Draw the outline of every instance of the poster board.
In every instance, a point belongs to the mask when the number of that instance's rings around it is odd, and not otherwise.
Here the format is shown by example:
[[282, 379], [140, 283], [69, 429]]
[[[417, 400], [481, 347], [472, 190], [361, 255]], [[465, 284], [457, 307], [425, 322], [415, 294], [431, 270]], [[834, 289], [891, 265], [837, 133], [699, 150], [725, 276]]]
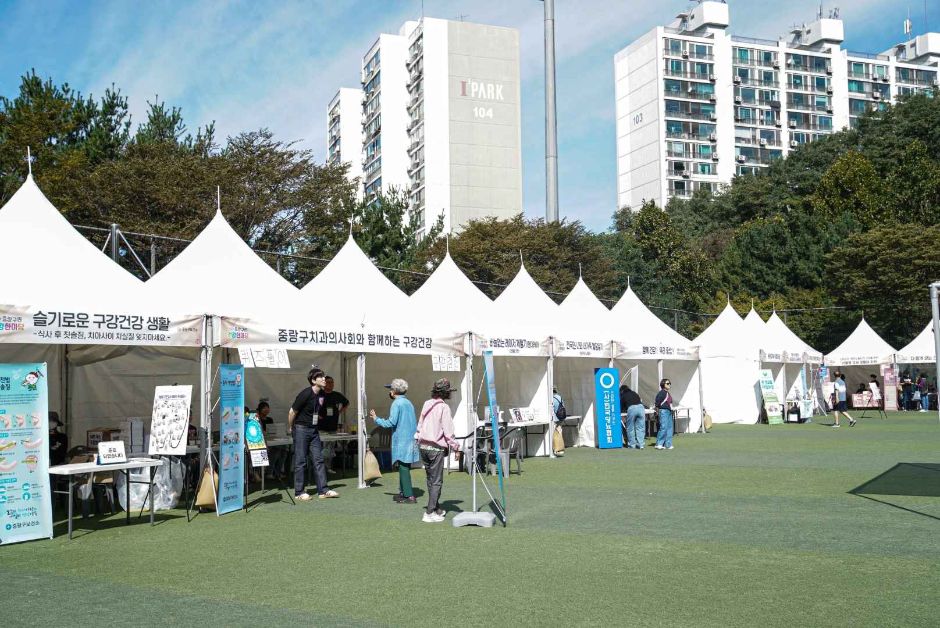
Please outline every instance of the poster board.
[[219, 460], [220, 472], [217, 515], [221, 515], [244, 508], [244, 458], [245, 448], [243, 440], [245, 432], [244, 415], [244, 365], [222, 364], [220, 368], [220, 433]]
[[781, 404], [774, 385], [774, 378], [771, 370], [767, 369], [760, 370], [760, 387], [763, 399], [764, 408], [767, 414], [768, 424], [773, 425], [784, 424], [783, 409], [783, 405]]
[[245, 423], [245, 441], [249, 454], [252, 468], [269, 467], [269, 459], [263, 429], [255, 413], [250, 413]]
[[889, 365], [881, 365], [881, 373], [883, 380], [883, 400], [884, 404], [883, 409], [886, 411], [898, 411], [897, 396], [898, 381], [897, 372], [893, 366]]
[[595, 413], [597, 444], [599, 449], [619, 449], [623, 447], [623, 435], [621, 425], [619, 387], [619, 371], [615, 368], [596, 368], [594, 372], [595, 390]]
[[25, 363], [21, 364], [0, 364], [0, 545], [52, 537], [51, 495], [49, 474], [48, 411], [47, 367], [45, 363]]
[[238, 349], [239, 357], [241, 364], [244, 368], [290, 368], [290, 363], [287, 349], [271, 348], [259, 348], [248, 346], [240, 346]]
[[155, 386], [155, 391], [148, 450], [148, 455], [185, 455], [186, 451], [192, 392], [192, 385]]
[[442, 371], [449, 372], [457, 372], [461, 370], [461, 362], [459, 354], [441, 353], [433, 353], [431, 356], [432, 366], [432, 370], [436, 372]]

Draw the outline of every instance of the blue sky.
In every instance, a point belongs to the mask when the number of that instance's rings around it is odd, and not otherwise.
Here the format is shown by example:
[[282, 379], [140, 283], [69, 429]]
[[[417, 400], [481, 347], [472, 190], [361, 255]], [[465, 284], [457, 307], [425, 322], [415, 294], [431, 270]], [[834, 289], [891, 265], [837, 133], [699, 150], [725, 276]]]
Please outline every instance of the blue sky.
[[[5, 0], [0, 3], [0, 94], [14, 96], [21, 75], [29, 69], [96, 96], [113, 83], [128, 96], [135, 122], [142, 122], [147, 100], [158, 98], [181, 108], [190, 129], [215, 120], [219, 137], [268, 126], [282, 140], [296, 140], [322, 161], [325, 150], [325, 107], [338, 87], [358, 85], [360, 59], [380, 32], [396, 32], [403, 21], [421, 16], [421, 0], [240, 1], [176, 2]], [[616, 202], [613, 73], [613, 54], [657, 24], [664, 24], [690, 4], [681, 0], [556, 0], [560, 204], [562, 217], [580, 220], [592, 230], [607, 230]], [[522, 50], [522, 88], [524, 205], [527, 216], [544, 216], [544, 87], [542, 3], [537, 0], [424, 0], [424, 12], [429, 16], [510, 26], [520, 29]], [[902, 23], [910, 8], [916, 34], [924, 30], [923, 0], [853, 0], [840, 6], [849, 49], [877, 53], [904, 39]], [[795, 23], [811, 21], [820, 3], [813, 0], [729, 0], [732, 33], [774, 39]], [[930, 0], [929, 26], [940, 30], [940, 2]], [[839, 4], [826, 1], [826, 10]]]

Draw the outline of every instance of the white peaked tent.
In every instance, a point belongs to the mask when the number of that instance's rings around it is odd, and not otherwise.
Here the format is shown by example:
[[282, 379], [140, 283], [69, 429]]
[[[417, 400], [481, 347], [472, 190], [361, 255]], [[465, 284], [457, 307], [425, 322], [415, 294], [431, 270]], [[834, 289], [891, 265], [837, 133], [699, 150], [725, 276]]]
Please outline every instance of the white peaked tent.
[[5, 277], [0, 287], [0, 362], [47, 362], [51, 409], [59, 411], [66, 423], [72, 444], [84, 443], [85, 430], [100, 422], [116, 424], [127, 416], [149, 416], [152, 403], [152, 388], [144, 412], [136, 404], [135, 390], [126, 384], [134, 377], [143, 379], [154, 367], [139, 369], [125, 363], [124, 378], [112, 381], [97, 376], [97, 370], [132, 351], [151, 356], [177, 354], [181, 347], [198, 347], [201, 341], [201, 320], [197, 317], [173, 318], [162, 304], [147, 300], [142, 282], [115, 263], [79, 234], [46, 198], [30, 176], [0, 212], [0, 247], [6, 260], [22, 261], [23, 266]]
[[698, 350], [692, 343], [665, 323], [643, 304], [630, 286], [611, 311], [618, 331], [615, 365], [620, 367], [622, 379], [628, 370], [636, 374], [634, 378], [623, 380], [639, 393], [646, 407], [652, 407], [661, 379], [668, 377], [672, 383], [674, 405], [689, 409], [690, 431], [701, 429], [702, 405]]
[[575, 285], [559, 306], [556, 321], [556, 338], [552, 372], [552, 383], [565, 400], [566, 408], [571, 415], [582, 415], [577, 444], [585, 446], [596, 446], [595, 403], [595, 369], [611, 366], [613, 340], [617, 335], [610, 311], [597, 298], [580, 276]]
[[420, 288], [410, 296], [411, 315], [428, 329], [432, 336], [453, 339], [454, 348], [461, 347], [456, 353], [462, 355], [463, 373], [431, 372], [428, 364], [424, 387], [417, 387], [416, 391], [422, 398], [415, 397], [416, 407], [420, 411], [422, 399], [426, 399], [434, 380], [439, 377], [448, 377], [455, 389], [449, 404], [453, 415], [457, 435], [464, 436], [472, 433], [475, 417], [473, 405], [475, 398], [473, 365], [471, 344], [470, 335], [486, 327], [493, 316], [493, 301], [477, 288], [458, 267], [448, 252], [442, 261]]
[[715, 423], [755, 423], [759, 419], [761, 399], [757, 385], [759, 376], [759, 350], [756, 343], [750, 336], [744, 321], [729, 303], [715, 320], [692, 343], [698, 346], [701, 366], [704, 409]]
[[810, 378], [812, 374], [805, 368], [810, 364], [822, 364], [822, 355], [806, 343], [790, 330], [774, 311], [766, 323], [768, 346], [773, 348], [761, 354], [764, 368], [770, 368], [774, 373], [775, 382], [781, 401], [788, 399], [792, 400], [803, 399], [805, 394], [812, 394]]
[[931, 364], [936, 365], [937, 360], [934, 336], [933, 324], [931, 321], [918, 336], [907, 345], [898, 351], [896, 355], [896, 362], [906, 364]]
[[[549, 370], [548, 366], [551, 354], [551, 338], [558, 307], [535, 282], [523, 264], [511, 282], [493, 302], [490, 317], [474, 334], [474, 367], [476, 383], [473, 388], [474, 406], [479, 417], [486, 416], [483, 407], [487, 401], [485, 391], [480, 395], [484, 374], [480, 356], [483, 350], [492, 350], [497, 398], [500, 408], [532, 408], [536, 419], [547, 422], [551, 420], [551, 395]], [[540, 434], [534, 429], [527, 431], [529, 454], [551, 455], [550, 431], [546, 429]]]
[[867, 387], [871, 374], [875, 374], [879, 381], [879, 385], [884, 391], [884, 384], [881, 380], [880, 365], [893, 364], [896, 351], [873, 330], [864, 318], [853, 332], [835, 349], [825, 356], [825, 362], [828, 366], [837, 367], [846, 375], [846, 381], [850, 393], [855, 390], [857, 385], [861, 384]]

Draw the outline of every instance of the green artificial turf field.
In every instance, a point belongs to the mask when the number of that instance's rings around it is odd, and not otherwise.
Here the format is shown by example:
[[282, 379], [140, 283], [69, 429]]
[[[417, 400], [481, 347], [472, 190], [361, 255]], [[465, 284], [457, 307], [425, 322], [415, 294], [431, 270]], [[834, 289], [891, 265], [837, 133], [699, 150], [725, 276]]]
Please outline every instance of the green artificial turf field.
[[[561, 460], [525, 459], [522, 475], [508, 479], [509, 526], [502, 529], [452, 528], [451, 513], [470, 504], [470, 484], [466, 474], [446, 474], [443, 498], [450, 513], [446, 524], [421, 523], [421, 506], [392, 504], [395, 477], [387, 473], [380, 487], [358, 490], [350, 478], [333, 481], [342, 498], [297, 504], [262, 501], [248, 513], [202, 514], [188, 524], [183, 510], [158, 514], [158, 525], [124, 525], [123, 515], [77, 520], [75, 540], [67, 541], [62, 513], [57, 513], [56, 539], [0, 547], [0, 614], [4, 625], [94, 624], [99, 625], [529, 625], [836, 626], [937, 625], [940, 621], [940, 426], [935, 413], [896, 413], [885, 420], [864, 418], [856, 428], [831, 429], [825, 417], [805, 426], [715, 426], [709, 435], [679, 435], [673, 451], [570, 449]], [[424, 472], [415, 473], [416, 486], [423, 488]], [[279, 499], [270, 491], [262, 500]]]

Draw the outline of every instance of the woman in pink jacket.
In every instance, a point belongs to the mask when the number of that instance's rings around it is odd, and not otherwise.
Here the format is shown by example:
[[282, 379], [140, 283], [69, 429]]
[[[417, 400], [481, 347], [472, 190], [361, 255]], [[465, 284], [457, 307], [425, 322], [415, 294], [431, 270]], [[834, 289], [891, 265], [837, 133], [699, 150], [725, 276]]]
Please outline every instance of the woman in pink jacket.
[[454, 438], [454, 427], [451, 412], [446, 402], [450, 397], [453, 390], [448, 379], [442, 378], [434, 383], [431, 393], [431, 399], [425, 402], [419, 417], [416, 437], [421, 458], [426, 470], [428, 491], [428, 504], [421, 521], [428, 523], [439, 523], [445, 520], [446, 512], [438, 506], [443, 482], [444, 464], [448, 456], [448, 448], [459, 452], [459, 444]]

